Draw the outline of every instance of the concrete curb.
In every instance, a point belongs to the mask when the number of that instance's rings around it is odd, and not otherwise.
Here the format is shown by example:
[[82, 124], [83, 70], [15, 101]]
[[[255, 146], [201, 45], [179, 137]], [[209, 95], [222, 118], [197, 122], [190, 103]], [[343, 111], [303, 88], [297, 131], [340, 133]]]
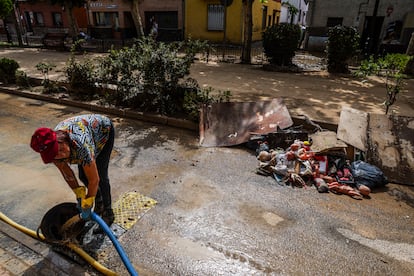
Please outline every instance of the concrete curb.
[[198, 131], [199, 127], [197, 123], [188, 120], [153, 114], [149, 114], [144, 112], [139, 112], [131, 110], [108, 107], [101, 106], [93, 104], [76, 101], [65, 99], [57, 98], [50, 96], [21, 91], [16, 89], [9, 89], [4, 87], [0, 87], [0, 92], [33, 99], [54, 103], [64, 105], [76, 107], [86, 110], [94, 112], [100, 112], [117, 116], [149, 122], [159, 124], [196, 131]]
[[72, 261], [70, 261], [61, 255], [55, 252], [45, 243], [35, 239], [18, 230], [4, 222], [0, 220], [0, 251], [2, 251], [2, 256], [0, 259], [0, 275], [9, 275], [8, 271], [14, 274], [11, 275], [85, 275], [83, 276], [90, 275], [85, 267]]
[[[0, 92], [33, 99], [64, 105], [76, 107], [93, 112], [100, 112], [126, 118], [144, 121], [179, 128], [185, 129], [197, 132], [199, 131], [199, 125], [196, 123], [189, 120], [153, 114], [148, 114], [144, 112], [139, 112], [127, 109], [123, 109], [101, 106], [93, 104], [65, 99], [57, 98], [51, 96], [26, 92], [16, 89], [9, 89], [4, 87], [0, 87]], [[301, 116], [291, 116], [294, 123], [294, 125], [301, 125], [308, 129], [312, 129], [315, 127], [311, 125]], [[337, 132], [337, 125], [331, 123], [316, 121], [312, 121], [324, 129]]]

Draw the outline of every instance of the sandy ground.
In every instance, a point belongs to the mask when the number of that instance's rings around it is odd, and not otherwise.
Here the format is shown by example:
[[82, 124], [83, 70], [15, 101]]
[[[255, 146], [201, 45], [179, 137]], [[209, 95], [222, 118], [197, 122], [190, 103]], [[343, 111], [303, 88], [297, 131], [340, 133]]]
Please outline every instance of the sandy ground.
[[[211, 61], [207, 62], [201, 60], [194, 63], [191, 68], [190, 77], [195, 78], [202, 87], [212, 87], [215, 92], [229, 90], [232, 95], [231, 101], [254, 101], [267, 100], [282, 97], [292, 115], [307, 115], [313, 120], [338, 124], [340, 112], [343, 106], [348, 106], [366, 112], [384, 114], [385, 110], [383, 103], [386, 95], [385, 85], [380, 79], [372, 78], [368, 80], [359, 80], [349, 76], [332, 75], [323, 70], [314, 72], [288, 73], [264, 71], [261, 65], [244, 65]], [[71, 53], [34, 49], [16, 49], [0, 49], [0, 56], [14, 59], [19, 62], [20, 67], [30, 76], [42, 78], [41, 73], [34, 67], [40, 62], [46, 62], [57, 65], [50, 75], [51, 79], [65, 80], [63, 70]], [[389, 114], [393, 114], [414, 117], [414, 79], [408, 79], [405, 88], [398, 96], [397, 101], [391, 108]], [[80, 61], [103, 54], [87, 54], [75, 56]], [[321, 60], [313, 57], [307, 60], [316, 63]]]
[[[197, 79], [200, 84], [220, 90], [230, 90], [233, 95], [233, 100], [242, 101], [249, 101], [266, 100], [279, 97], [283, 98], [291, 114], [296, 115], [307, 115], [314, 120], [337, 123], [343, 105], [367, 112], [384, 114], [385, 110], [383, 104], [386, 93], [384, 84], [374, 79], [364, 82], [348, 76], [333, 76], [325, 71], [302, 73], [283, 73], [263, 71], [261, 66], [250, 66], [221, 63], [215, 64], [196, 63], [192, 68], [191, 75]], [[400, 94], [398, 99], [391, 109], [393, 113], [406, 116], [414, 116], [414, 80], [408, 80], [406, 90]]]

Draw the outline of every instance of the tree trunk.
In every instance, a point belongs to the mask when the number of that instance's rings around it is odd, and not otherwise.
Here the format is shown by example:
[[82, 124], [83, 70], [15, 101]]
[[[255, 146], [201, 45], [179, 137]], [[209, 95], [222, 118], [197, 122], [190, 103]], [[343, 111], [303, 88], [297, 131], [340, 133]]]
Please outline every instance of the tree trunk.
[[142, 37], [144, 34], [141, 17], [139, 11], [139, 1], [141, 0], [132, 0], [132, 15], [135, 27], [137, 31], [138, 35], [138, 37]]
[[244, 18], [244, 31], [243, 44], [241, 62], [245, 64], [250, 64], [251, 62], [251, 57], [252, 35], [252, 29], [253, 25], [252, 20], [252, 11], [253, 1], [255, 0], [245, 0], [243, 4], [244, 4], [245, 15]]
[[73, 11], [73, 5], [71, 4], [68, 5], [70, 6], [66, 8], [66, 13], [69, 20], [70, 30], [69, 35], [73, 36], [72, 37], [72, 38], [76, 38], [79, 33], [77, 23], [75, 19], [74, 20]]
[[13, 22], [15, 26], [18, 42], [19, 46], [22, 47], [23, 45], [22, 34], [21, 32], [19, 20], [18, 20], [14, 4], [13, 6], [13, 15], [12, 17], [14, 22]]

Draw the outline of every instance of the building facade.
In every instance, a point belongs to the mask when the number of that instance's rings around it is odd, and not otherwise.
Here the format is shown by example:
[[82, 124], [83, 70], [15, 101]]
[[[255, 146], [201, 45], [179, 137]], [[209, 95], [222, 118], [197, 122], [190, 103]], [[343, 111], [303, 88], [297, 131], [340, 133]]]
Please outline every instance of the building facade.
[[[234, 44], [241, 44], [244, 39], [244, 20], [246, 13], [245, 7], [242, 0], [137, 0], [139, 5], [139, 12], [143, 33], [148, 34], [154, 21], [158, 23], [158, 39], [162, 41], [179, 40], [187, 38], [206, 40], [219, 43], [224, 42]], [[86, 33], [93, 38], [100, 39], [127, 39], [137, 37], [141, 31], [136, 29], [138, 17], [134, 15], [134, 0], [90, 0], [82, 7], [73, 9], [76, 30]], [[76, 36], [70, 28], [70, 15], [67, 7], [59, 5], [51, 5], [48, 0], [32, 2], [32, 1], [18, 0], [18, 11], [23, 34], [41, 35], [51, 30], [67, 32], [69, 36]], [[253, 4], [252, 13], [253, 26], [252, 41], [258, 41], [262, 39], [262, 33], [265, 28], [280, 22], [281, 10], [281, 0], [270, 0], [264, 1], [254, 0]], [[295, 20], [303, 22], [303, 9]]]
[[[185, 2], [185, 37], [194, 39], [207, 40], [218, 43], [242, 44], [244, 33], [244, 20], [246, 12], [242, 1], [224, 0], [193, 0]], [[262, 32], [267, 27], [279, 23], [280, 19], [280, 11], [281, 5], [280, 0], [269, 0], [262, 3], [258, 1], [253, 2], [252, 16], [253, 24], [252, 40], [257, 41], [262, 39]], [[225, 3], [228, 4], [226, 8]]]
[[[99, 39], [125, 39], [137, 37], [139, 33], [136, 28], [136, 24], [132, 9], [133, 9], [133, 0], [97, 0], [95, 1], [88, 1], [82, 8], [74, 8], [74, 19], [78, 30], [89, 34], [91, 37]], [[49, 1], [40, 1], [34, 2], [19, 0], [17, 11], [20, 15], [22, 32], [31, 34], [40, 35], [52, 29], [67, 32], [71, 35], [69, 26], [69, 15], [66, 7], [58, 5], [51, 5]], [[174, 40], [183, 38], [183, 11], [182, 9], [184, 1], [180, 0], [139, 0], [139, 13], [144, 33], [147, 34], [151, 26], [151, 18], [156, 18], [159, 29], [159, 38], [162, 40]]]
[[[19, 26], [23, 34], [29, 34], [40, 35], [44, 34], [46, 29], [55, 29], [53, 30], [69, 33], [69, 18], [68, 14], [69, 10], [63, 5], [52, 5], [47, 1], [40, 1], [36, 2], [26, 1], [17, 1], [15, 12], [16, 12]], [[83, 7], [75, 7], [73, 10], [75, 21], [78, 27], [86, 29], [87, 25], [86, 9]], [[16, 29], [16, 26], [12, 27]]]
[[137, 36], [137, 31], [134, 23], [133, 16], [131, 11], [132, 1], [117, 0], [113, 1], [109, 0], [100, 0], [96, 1], [87, 1], [86, 10], [88, 21], [88, 32], [91, 37], [99, 39], [123, 39]]
[[308, 49], [324, 49], [329, 28], [336, 25], [351, 26], [355, 27], [359, 32], [361, 36], [361, 48], [366, 51], [371, 52], [377, 51], [388, 44], [393, 46], [401, 53], [408, 44], [411, 34], [414, 30], [414, 21], [413, 17], [414, 9], [414, 0], [408, 0], [332, 0], [328, 1], [322, 0], [308, 0], [309, 4], [307, 16], [307, 32], [305, 40]]
[[180, 40], [183, 38], [184, 28], [184, 14], [183, 9], [185, 1], [181, 0], [160, 0], [156, 1], [152, 0], [140, 0], [139, 5], [141, 18], [143, 22], [144, 33], [147, 34], [149, 33], [152, 25], [151, 21], [154, 20], [158, 23], [158, 39], [162, 41]]
[[[87, 11], [89, 20], [89, 27], [91, 36], [98, 38], [128, 38], [137, 37], [138, 33], [135, 26], [133, 11], [133, 5], [131, 0], [98, 0], [96, 1], [88, 1], [88, 7]], [[183, 0], [139, 0], [139, 13], [144, 34], [148, 34], [151, 28], [154, 19], [158, 25], [158, 39], [164, 41], [181, 39], [183, 28], [183, 15], [182, 10], [183, 4]]]

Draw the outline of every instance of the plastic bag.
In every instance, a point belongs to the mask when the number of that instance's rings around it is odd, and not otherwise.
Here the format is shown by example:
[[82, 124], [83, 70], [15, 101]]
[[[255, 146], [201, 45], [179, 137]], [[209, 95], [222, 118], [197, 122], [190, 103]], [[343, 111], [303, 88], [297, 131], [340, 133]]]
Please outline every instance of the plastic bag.
[[381, 170], [375, 166], [360, 160], [351, 163], [352, 172], [355, 182], [358, 184], [366, 185], [371, 189], [383, 186], [387, 184], [388, 180]]

